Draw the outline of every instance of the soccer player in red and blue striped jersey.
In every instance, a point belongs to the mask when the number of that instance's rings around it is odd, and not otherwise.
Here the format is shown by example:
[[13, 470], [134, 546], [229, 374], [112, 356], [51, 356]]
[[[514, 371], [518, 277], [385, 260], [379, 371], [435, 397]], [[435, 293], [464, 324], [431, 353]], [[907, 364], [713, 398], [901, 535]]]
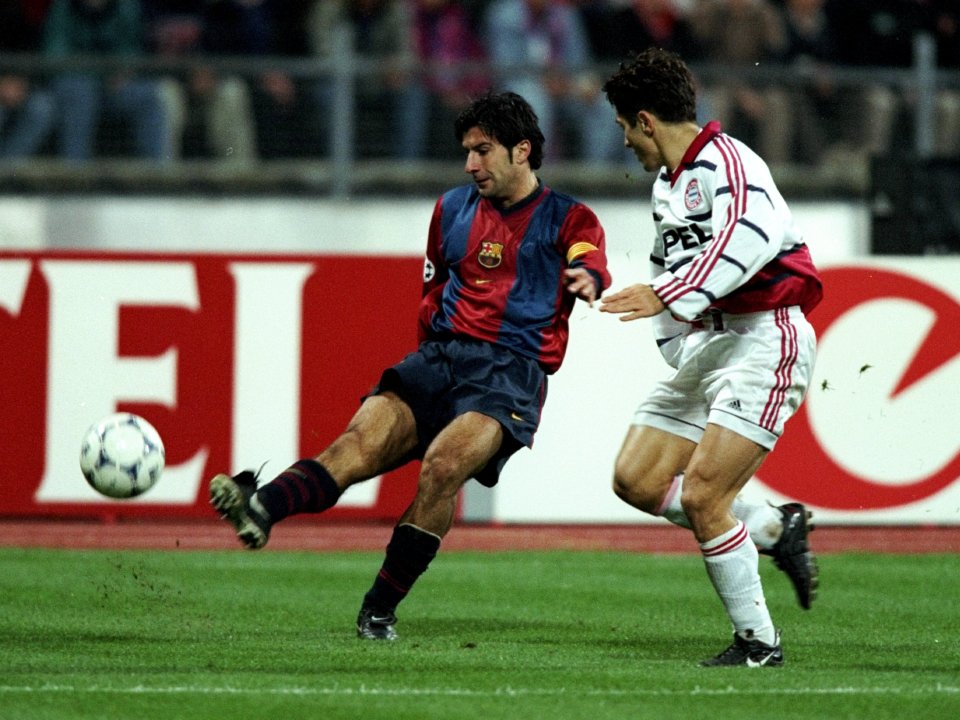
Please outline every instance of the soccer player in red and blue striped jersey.
[[234, 527], [241, 541], [252, 550], [265, 545], [273, 524], [300, 512], [321, 512], [333, 506], [345, 489], [415, 459], [422, 459], [417, 494], [394, 528], [382, 567], [363, 600], [356, 624], [359, 638], [395, 640], [396, 608], [432, 560], [454, 519], [458, 490], [471, 478], [493, 487], [506, 460], [521, 447], [531, 445], [540, 420], [548, 376], [561, 366], [567, 344], [569, 315], [578, 298], [592, 304], [609, 285], [603, 228], [592, 211], [581, 203], [544, 185], [535, 174], [542, 161], [544, 138], [532, 108], [519, 94], [487, 94], [469, 105], [456, 120], [455, 131], [466, 154], [465, 169], [473, 183], [447, 192], [437, 201], [429, 229], [417, 349], [385, 372], [341, 435], [316, 457], [299, 460], [269, 483], [259, 487], [254, 472], [215, 476], [210, 483], [211, 503]]
[[775, 444], [788, 418], [798, 409], [809, 386], [816, 350], [815, 334], [805, 316], [821, 299], [821, 282], [806, 245], [764, 161], [745, 144], [723, 133], [716, 121], [699, 128], [696, 120], [694, 82], [686, 65], [673, 53], [651, 48], [626, 61], [604, 86], [626, 140], [645, 170], [657, 173], [651, 193], [655, 233], [650, 282], [632, 285], [603, 298], [601, 311], [619, 314], [624, 321], [652, 317], [659, 349], [676, 374], [658, 384], [638, 409], [615, 464], [614, 488], [620, 498], [641, 510], [691, 528], [700, 546], [708, 574], [734, 627], [734, 643], [703, 665], [782, 665], [784, 660], [779, 634], [770, 617], [758, 571], [758, 550], [768, 553], [793, 582], [802, 606], [809, 609], [818, 583], [818, 571], [807, 541], [807, 511], [799, 502], [776, 507], [751, 506], [737, 496]]
[[577, 296], [566, 286], [568, 277], [590, 292], [609, 284], [605, 264], [603, 231], [592, 211], [583, 204], [538, 182], [521, 201], [506, 207], [485, 189], [491, 173], [479, 160], [492, 150], [491, 138], [479, 130], [466, 136], [473, 147], [468, 165], [477, 180], [474, 185], [450, 190], [437, 202], [430, 228], [426, 261], [425, 292], [420, 315], [420, 340], [459, 336], [494, 343], [536, 361], [549, 375], [560, 367], [568, 340], [568, 319]]

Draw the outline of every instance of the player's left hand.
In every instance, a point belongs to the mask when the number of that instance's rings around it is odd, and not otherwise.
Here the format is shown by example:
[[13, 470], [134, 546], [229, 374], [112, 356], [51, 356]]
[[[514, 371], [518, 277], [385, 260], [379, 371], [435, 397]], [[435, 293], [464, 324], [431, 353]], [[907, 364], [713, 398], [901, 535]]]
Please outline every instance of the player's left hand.
[[596, 282], [593, 276], [585, 269], [581, 268], [568, 268], [564, 270], [565, 281], [567, 290], [586, 302], [592, 307], [594, 302], [597, 298], [597, 291]]

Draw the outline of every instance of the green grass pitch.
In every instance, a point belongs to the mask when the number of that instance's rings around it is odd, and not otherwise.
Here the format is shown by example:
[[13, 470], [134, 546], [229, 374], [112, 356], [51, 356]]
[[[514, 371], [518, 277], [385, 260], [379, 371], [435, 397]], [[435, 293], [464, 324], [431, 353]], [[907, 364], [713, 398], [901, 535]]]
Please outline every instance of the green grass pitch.
[[396, 643], [369, 643], [356, 639], [353, 624], [360, 600], [381, 563], [379, 553], [61, 551], [0, 549], [0, 716], [5, 720], [136, 718], [191, 719], [298, 718], [483, 719], [732, 718], [869, 718], [960, 718], [960, 556], [843, 554], [821, 556], [821, 597], [808, 613], [797, 607], [786, 579], [763, 557], [761, 562], [768, 603], [782, 632], [787, 664], [781, 668], [700, 669], [696, 661], [721, 651], [730, 640], [729, 626], [698, 557], [598, 552], [443, 552], [401, 607]]

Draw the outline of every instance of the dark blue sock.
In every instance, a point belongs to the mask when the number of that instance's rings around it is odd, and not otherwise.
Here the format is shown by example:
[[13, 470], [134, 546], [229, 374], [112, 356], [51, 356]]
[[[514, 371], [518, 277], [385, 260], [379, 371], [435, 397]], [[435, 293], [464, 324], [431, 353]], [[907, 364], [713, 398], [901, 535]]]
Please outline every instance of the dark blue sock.
[[288, 516], [300, 513], [319, 513], [335, 505], [342, 492], [326, 469], [314, 459], [303, 459], [296, 462], [272, 481], [258, 490], [257, 495], [260, 502], [269, 515], [270, 521], [274, 523]]
[[404, 524], [396, 527], [386, 550], [386, 556], [382, 566], [371, 588], [364, 597], [364, 605], [392, 612], [408, 593], [413, 584], [426, 569], [437, 553], [441, 542], [440, 538], [413, 525]]

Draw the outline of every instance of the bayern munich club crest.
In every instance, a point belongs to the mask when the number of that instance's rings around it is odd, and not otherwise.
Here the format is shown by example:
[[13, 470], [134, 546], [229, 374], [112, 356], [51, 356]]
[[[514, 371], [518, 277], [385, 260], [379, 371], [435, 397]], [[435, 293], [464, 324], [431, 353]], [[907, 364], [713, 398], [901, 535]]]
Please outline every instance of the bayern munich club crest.
[[702, 196], [697, 179], [692, 179], [687, 185], [684, 191], [684, 199], [685, 205], [688, 210], [692, 210], [700, 205], [702, 200]]
[[478, 258], [480, 265], [486, 268], [496, 268], [502, 263], [502, 258], [503, 244], [487, 241], [481, 242]]

